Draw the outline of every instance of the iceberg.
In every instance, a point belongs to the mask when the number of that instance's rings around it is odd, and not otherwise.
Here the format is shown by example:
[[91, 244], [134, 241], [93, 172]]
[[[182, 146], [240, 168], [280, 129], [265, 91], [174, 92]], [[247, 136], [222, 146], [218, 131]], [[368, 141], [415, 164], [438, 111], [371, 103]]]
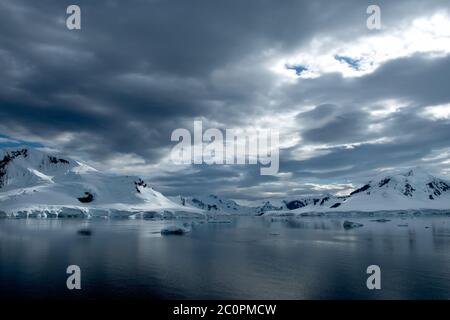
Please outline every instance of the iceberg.
[[190, 231], [189, 229], [183, 226], [184, 227], [180, 226], [172, 225], [161, 229], [161, 234], [164, 235], [182, 235]]
[[343, 222], [343, 225], [344, 229], [349, 229], [361, 227], [363, 226], [363, 224], [349, 221], [348, 222], [347, 220]]

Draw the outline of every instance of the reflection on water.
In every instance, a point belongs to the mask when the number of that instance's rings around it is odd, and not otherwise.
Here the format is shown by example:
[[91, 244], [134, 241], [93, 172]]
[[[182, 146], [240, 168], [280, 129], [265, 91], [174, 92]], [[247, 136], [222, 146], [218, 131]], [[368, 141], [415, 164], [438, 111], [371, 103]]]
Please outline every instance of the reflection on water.
[[[433, 298], [450, 299], [450, 219], [446, 217], [425, 217], [391, 218], [387, 221], [379, 222], [369, 218], [353, 218], [349, 220], [365, 224], [360, 228], [345, 230], [342, 226], [344, 219], [335, 217], [270, 218], [258, 217], [230, 218], [230, 223], [210, 223], [203, 221], [192, 221], [192, 231], [182, 236], [160, 236], [160, 229], [174, 222], [142, 220], [82, 220], [30, 219], [22, 220], [6, 219], [0, 220], [0, 297], [44, 299], [48, 298], [69, 299], [123, 298], [264, 299], [365, 299], [390, 298], [410, 299]], [[72, 264], [80, 265], [82, 272], [82, 291], [70, 291], [66, 289], [66, 267]], [[382, 290], [372, 292], [366, 288], [366, 267], [373, 264], [380, 265], [382, 274]], [[81, 229], [93, 231], [91, 235], [76, 232]]]

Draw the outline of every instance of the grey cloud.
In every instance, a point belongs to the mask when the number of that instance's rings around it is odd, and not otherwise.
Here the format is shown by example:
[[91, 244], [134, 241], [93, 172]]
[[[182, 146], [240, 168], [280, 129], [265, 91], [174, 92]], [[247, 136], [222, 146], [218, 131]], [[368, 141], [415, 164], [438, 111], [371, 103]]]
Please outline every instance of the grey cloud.
[[352, 142], [360, 140], [365, 138], [365, 131], [367, 127], [365, 122], [366, 118], [366, 113], [355, 113], [351, 114], [339, 115], [338, 117], [324, 126], [319, 128], [309, 130], [303, 133], [303, 137], [307, 140], [313, 142]]
[[[158, 1], [76, 1], [82, 7], [82, 30], [74, 32], [65, 29], [65, 9], [72, 1], [8, 1], [0, 3], [0, 82], [0, 133], [11, 135], [22, 133], [48, 143], [67, 152], [101, 162], [121, 153], [141, 156], [149, 163], [156, 164], [171, 149], [170, 134], [175, 128], [191, 128], [193, 119], [199, 118], [222, 128], [251, 125], [260, 116], [294, 111], [300, 113], [296, 118], [301, 124], [299, 131], [304, 143], [352, 143], [380, 137], [395, 137], [394, 142], [379, 145], [367, 144], [350, 149], [330, 147], [330, 154], [303, 161], [293, 161], [289, 149], [282, 152], [281, 171], [293, 173], [293, 180], [300, 177], [338, 179], [354, 171], [349, 170], [331, 174], [313, 174], [313, 170], [326, 170], [352, 165], [362, 174], [382, 165], [394, 165], [416, 160], [433, 149], [447, 146], [447, 123], [426, 120], [413, 116], [425, 105], [450, 102], [447, 86], [450, 72], [450, 57], [430, 59], [418, 56], [395, 60], [385, 64], [372, 74], [356, 79], [345, 79], [336, 73], [280, 86], [275, 75], [265, 67], [265, 57], [267, 53], [288, 55], [313, 39], [331, 35], [344, 40], [367, 34], [365, 10], [370, 1], [282, 1]], [[196, 171], [158, 178], [155, 183], [170, 194], [183, 193], [189, 185], [189, 192], [218, 192], [231, 196], [257, 197], [265, 191], [282, 191], [285, 180], [275, 177], [260, 177], [258, 167], [198, 167]], [[417, 1], [379, 1], [383, 11], [383, 21], [387, 26], [447, 7], [448, 1], [421, 2]], [[385, 119], [386, 127], [378, 133], [368, 133], [365, 127], [378, 122], [362, 108], [387, 98], [406, 99], [412, 105], [402, 113]], [[60, 134], [71, 134], [73, 139], [66, 141], [55, 140]], [[304, 105], [317, 105], [314, 110], [305, 112]]]

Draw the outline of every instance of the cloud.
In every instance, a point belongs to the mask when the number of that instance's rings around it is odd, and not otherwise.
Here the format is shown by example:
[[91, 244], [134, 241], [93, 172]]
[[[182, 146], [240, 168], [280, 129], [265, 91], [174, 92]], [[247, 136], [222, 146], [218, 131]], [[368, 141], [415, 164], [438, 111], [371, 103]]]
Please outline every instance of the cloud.
[[[191, 1], [108, 1], [104, 2], [78, 1], [82, 11], [82, 30], [70, 31], [65, 28], [66, 8], [72, 2], [5, 0], [0, 5], [0, 81], [0, 133], [4, 143], [15, 141], [58, 149], [85, 160], [97, 167], [119, 173], [137, 174], [151, 178], [156, 188], [171, 195], [181, 193], [220, 193], [230, 197], [245, 199], [291, 196], [298, 194], [318, 194], [317, 185], [353, 185], [380, 168], [402, 166], [423, 161], [449, 148], [447, 106], [450, 102], [448, 87], [450, 68], [447, 0], [428, 3], [417, 1], [380, 1], [383, 29], [378, 33], [366, 29], [368, 1], [244, 1], [232, 0], [220, 3], [203, 0]], [[173, 166], [167, 161], [171, 146], [170, 135], [177, 127], [190, 129], [196, 119], [202, 120], [205, 128], [271, 128], [280, 130], [280, 176], [261, 177], [257, 166]], [[443, 172], [449, 165], [427, 160], [428, 165]]]
[[[369, 35], [364, 34], [356, 39], [347, 39], [343, 41], [329, 37], [321, 39], [315, 39], [309, 44], [290, 57], [286, 57], [277, 63], [277, 71], [282, 72], [281, 68], [292, 69], [296, 71], [295, 75], [302, 78], [315, 78], [327, 73], [339, 73], [346, 77], [357, 77], [372, 73], [383, 64], [396, 59], [403, 58], [418, 54], [433, 56], [444, 56], [450, 53], [450, 20], [448, 12], [443, 10], [430, 16], [419, 17], [412, 20], [403, 21], [397, 26], [384, 27], [382, 31]], [[302, 65], [302, 72], [298, 72], [295, 68], [289, 66]]]
[[428, 117], [432, 119], [438, 120], [439, 119], [449, 119], [450, 117], [450, 104], [444, 104], [446, 105], [429, 106], [425, 107], [422, 113], [423, 116]]
[[[367, 140], [370, 136], [370, 132], [368, 129], [369, 121], [367, 113], [362, 111], [353, 111], [349, 113], [345, 112], [334, 116], [321, 126], [309, 129], [302, 132], [302, 137], [304, 142], [323, 143], [347, 143]], [[327, 119], [327, 114], [322, 117]], [[299, 122], [303, 121], [300, 116]]]

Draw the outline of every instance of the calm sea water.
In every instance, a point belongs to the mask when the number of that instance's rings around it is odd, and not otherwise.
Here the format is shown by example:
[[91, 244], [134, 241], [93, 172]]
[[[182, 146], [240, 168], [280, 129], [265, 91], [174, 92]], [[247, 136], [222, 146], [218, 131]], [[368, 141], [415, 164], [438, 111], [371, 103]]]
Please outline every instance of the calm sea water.
[[[164, 299], [174, 298], [189, 299], [450, 299], [450, 217], [424, 217], [394, 218], [387, 222], [374, 222], [371, 218], [349, 219], [364, 224], [362, 228], [346, 230], [342, 227], [343, 218], [307, 218], [273, 219], [261, 217], [230, 218], [230, 223], [195, 223], [190, 233], [180, 236], [160, 236], [161, 227], [174, 224], [173, 221], [123, 220], [21, 219], [0, 219], [0, 297], [15, 299], [96, 299], [100, 298], [133, 299], [149, 298]], [[80, 266], [82, 290], [69, 291], [66, 287], [66, 267], [73, 264]], [[366, 267], [373, 264], [380, 265], [382, 290], [368, 290], [366, 286]], [[77, 234], [80, 228], [89, 228], [93, 233], [89, 236]]]

